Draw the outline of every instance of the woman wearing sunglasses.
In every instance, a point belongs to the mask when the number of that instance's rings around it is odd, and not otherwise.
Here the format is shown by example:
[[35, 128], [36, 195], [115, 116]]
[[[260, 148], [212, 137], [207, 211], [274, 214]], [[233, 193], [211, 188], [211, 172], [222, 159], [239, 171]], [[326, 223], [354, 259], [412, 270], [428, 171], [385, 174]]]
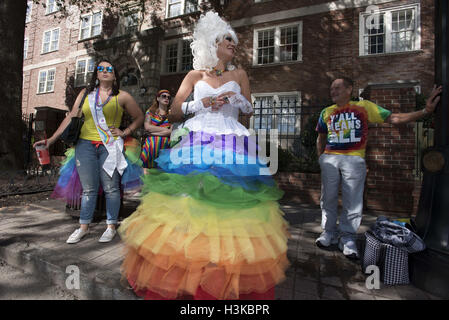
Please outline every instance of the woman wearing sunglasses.
[[145, 173], [147, 168], [152, 168], [156, 166], [154, 161], [158, 156], [161, 149], [169, 148], [170, 136], [172, 131], [171, 126], [167, 119], [171, 97], [169, 90], [160, 90], [157, 94], [153, 103], [146, 113], [145, 118], [144, 127], [148, 135], [142, 147], [140, 158], [142, 160]]
[[[57, 140], [70, 122], [71, 117], [76, 117], [79, 113], [80, 104], [86, 89], [87, 93], [81, 108], [85, 120], [76, 146], [68, 151], [66, 161], [60, 172], [60, 177], [53, 193], [52, 197], [64, 199], [69, 203], [79, 201], [81, 195], [80, 227], [73, 232], [66, 242], [71, 243], [77, 243], [87, 234], [89, 225], [92, 221], [100, 187], [105, 194], [106, 202], [107, 228], [98, 242], [108, 242], [114, 239], [120, 207], [120, 182], [124, 190], [137, 184], [142, 170], [137, 162], [139, 149], [137, 141], [130, 143], [128, 148], [124, 142], [125, 138], [142, 125], [144, 118], [143, 113], [136, 102], [130, 94], [120, 89], [120, 79], [116, 68], [108, 60], [102, 60], [98, 63], [87, 88], [82, 90], [76, 99], [73, 108], [50, 139], [36, 142], [33, 146], [45, 144], [49, 146]], [[119, 129], [123, 114], [126, 110], [134, 120], [125, 130]], [[132, 151], [136, 154], [138, 149], [137, 155], [131, 156]], [[137, 161], [131, 162], [132, 157]]]

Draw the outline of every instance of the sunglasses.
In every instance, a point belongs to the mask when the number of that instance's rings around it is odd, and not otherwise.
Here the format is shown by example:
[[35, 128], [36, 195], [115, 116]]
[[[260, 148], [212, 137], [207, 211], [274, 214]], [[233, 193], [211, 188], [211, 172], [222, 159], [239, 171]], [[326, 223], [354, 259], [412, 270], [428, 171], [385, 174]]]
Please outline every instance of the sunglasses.
[[165, 99], [169, 99], [170, 101], [171, 97], [171, 96], [164, 94], [162, 94], [161, 97]]
[[106, 69], [107, 72], [112, 73], [114, 69], [112, 66], [105, 67], [103, 66], [98, 66], [97, 69], [99, 72], [103, 72]]

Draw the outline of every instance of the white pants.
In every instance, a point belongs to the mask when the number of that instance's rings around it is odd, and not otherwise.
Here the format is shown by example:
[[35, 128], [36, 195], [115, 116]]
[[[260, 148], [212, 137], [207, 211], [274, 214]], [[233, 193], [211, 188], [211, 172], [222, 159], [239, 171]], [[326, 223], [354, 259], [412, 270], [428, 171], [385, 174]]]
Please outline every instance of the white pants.
[[[334, 232], [339, 231], [342, 237], [354, 237], [361, 223], [362, 218], [364, 186], [366, 175], [366, 166], [365, 161], [362, 157], [347, 155], [332, 155], [323, 153], [319, 158], [319, 162], [321, 169], [321, 195], [320, 204], [322, 212], [322, 221], [321, 226], [325, 231]], [[340, 182], [342, 187], [341, 191], [342, 195], [342, 211], [339, 223], [339, 230], [337, 230], [338, 206], [338, 194]]]

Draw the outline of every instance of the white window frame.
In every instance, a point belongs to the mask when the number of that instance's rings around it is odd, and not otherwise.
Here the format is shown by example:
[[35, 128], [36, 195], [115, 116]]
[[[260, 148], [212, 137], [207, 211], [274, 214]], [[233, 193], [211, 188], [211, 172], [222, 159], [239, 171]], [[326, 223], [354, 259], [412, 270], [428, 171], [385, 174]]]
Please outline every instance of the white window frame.
[[[37, 90], [36, 94], [42, 94], [55, 92], [54, 91], [56, 80], [56, 68], [48, 68], [50, 69], [39, 70], [38, 75], [38, 81]], [[54, 77], [52, 89], [47, 91], [48, 77], [48, 75], [50, 71], [54, 71]], [[44, 72], [46, 72], [45, 80], [44, 85], [44, 91], [40, 92], [39, 89], [41, 74]]]
[[[291, 63], [302, 62], [302, 54], [303, 32], [303, 21], [292, 22], [287, 24], [275, 25], [268, 27], [254, 29], [253, 34], [253, 66], [263, 66], [277, 64], [286, 64]], [[281, 30], [283, 28], [289, 27], [293, 27], [297, 25], [298, 31], [298, 56], [296, 60], [286, 61], [281, 61], [280, 54]], [[262, 64], [258, 64], [258, 32], [271, 30], [275, 29], [274, 36], [274, 61], [271, 63]]]
[[[32, 21], [31, 17], [32, 17], [33, 1], [27, 1], [27, 11], [29, 14], [26, 15], [26, 18], [25, 23], [28, 23]], [[29, 13], [28, 11], [28, 6], [29, 7]]]
[[[370, 54], [365, 52], [364, 35], [365, 37], [365, 24], [366, 18], [370, 16], [370, 13], [362, 12], [359, 15], [359, 56], [365, 56], [363, 57], [371, 56], [384, 55], [402, 53], [412, 52], [417, 51], [421, 49], [421, 18], [420, 3], [415, 4], [407, 5], [388, 8], [380, 9], [378, 13], [380, 14], [384, 14], [385, 38], [384, 52], [382, 53]], [[415, 16], [415, 37], [414, 48], [413, 50], [399, 51], [392, 51], [392, 42], [391, 38], [392, 32], [392, 12], [406, 10], [409, 9], [413, 9]]]
[[189, 14], [200, 11], [199, 10], [199, 8], [203, 1], [206, 1], [204, 0], [198, 0], [198, 5], [197, 3], [198, 8], [196, 11], [187, 13], [185, 11], [186, 4], [186, 0], [179, 0], [179, 1], [181, 4], [181, 12], [179, 15], [173, 16], [169, 16], [169, 9], [170, 7], [169, 0], [167, 0], [166, 3], [166, 8], [165, 13], [166, 11], [165, 18], [167, 19], [174, 18], [187, 14]]
[[[86, 77], [88, 73], [89, 60], [95, 61], [95, 59], [91, 57], [83, 57], [77, 59], [75, 65], [75, 73], [74, 86], [77, 87], [81, 87], [86, 86], [89, 80], [87, 77], [86, 79]], [[86, 67], [84, 71], [84, 76], [85, 82], [82, 83], [84, 84], [77, 84], [77, 79], [78, 71], [77, 73], [78, 63], [80, 61], [85, 61], [86, 65]], [[95, 72], [95, 69], [92, 71]], [[94, 66], [95, 68], [95, 63]]]
[[[191, 37], [184, 37], [186, 38], [181, 38], [170, 40], [164, 41], [163, 44], [162, 54], [161, 73], [163, 75], [170, 75], [180, 73], [186, 73], [190, 71], [183, 71], [181, 70], [182, 66], [182, 50], [183, 42], [186, 41], [191, 41], [194, 39]], [[172, 45], [177, 43], [177, 62], [176, 71], [174, 72], [167, 72], [166, 69], [166, 60], [167, 46]]]
[[44, 14], [48, 15], [59, 11], [60, 9], [58, 5], [57, 6], [57, 2], [58, 1], [54, 0], [53, 5], [54, 5], [53, 10], [54, 11], [49, 11], [50, 6], [49, 5], [50, 0], [46, 0], [46, 13]]
[[[95, 11], [90, 13], [82, 15], [81, 15], [80, 19], [79, 34], [79, 38], [78, 36], [79, 41], [82, 41], [90, 39], [101, 35], [102, 31], [103, 23], [103, 12], [101, 11]], [[101, 15], [100, 26], [100, 30], [98, 34], [96, 35], [92, 35], [93, 19], [94, 14], [98, 14], [99, 12]], [[90, 16], [89, 34], [87, 37], [83, 38], [81, 38], [82, 32], [82, 28], [83, 18], [87, 17]]]
[[[43, 33], [42, 41], [41, 54], [45, 54], [57, 51], [59, 50], [60, 31], [60, 29], [58, 26], [57, 28], [49, 29], [50, 30], [45, 30]], [[58, 30], [58, 36], [56, 49], [52, 50], [51, 47], [51, 45], [53, 41], [53, 32], [55, 31]], [[45, 35], [48, 32], [50, 32], [50, 41], [48, 42], [49, 44], [49, 50], [44, 52], [44, 48], [45, 42], [44, 43]]]
[[25, 37], [24, 40], [24, 53], [23, 58], [24, 60], [28, 58], [27, 55], [28, 57], [28, 51], [29, 39]]
[[[296, 96], [297, 103], [297, 107], [302, 107], [302, 96], [301, 91], [290, 91], [288, 92], [281, 92], [259, 93], [255, 93], [251, 94], [252, 105], [254, 106], [257, 98], [273, 97], [273, 103], [276, 102], [276, 106], [280, 106], [280, 101], [279, 96]], [[280, 134], [285, 135], [293, 135], [297, 132], [300, 132], [301, 120], [299, 116], [295, 120], [295, 132], [291, 133], [287, 132], [282, 132], [279, 130], [278, 116], [274, 113], [275, 109], [273, 107], [273, 112], [270, 116], [274, 122], [274, 128], [272, 125], [271, 129], [278, 129]], [[254, 113], [250, 120], [250, 128], [255, 130], [260, 128], [254, 128], [255, 122], [255, 118], [260, 116]], [[262, 129], [267, 129], [266, 127]]]

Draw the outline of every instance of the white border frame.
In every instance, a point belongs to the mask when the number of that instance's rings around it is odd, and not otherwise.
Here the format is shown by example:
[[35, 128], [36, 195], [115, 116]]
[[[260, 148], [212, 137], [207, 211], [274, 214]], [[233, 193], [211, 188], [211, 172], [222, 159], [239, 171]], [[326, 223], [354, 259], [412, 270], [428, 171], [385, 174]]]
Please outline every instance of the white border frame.
[[56, 8], [56, 10], [51, 12], [48, 12], [49, 5], [48, 5], [50, 0], [46, 0], [45, 16], [46, 15], [50, 15], [56, 12], [60, 11], [60, 9], [58, 5], [57, 6], [57, 1], [55, 0], [54, 4]]
[[[278, 64], [285, 64], [301, 62], [303, 61], [303, 56], [302, 52], [303, 44], [303, 21], [299, 19], [299, 21], [282, 24], [273, 25], [268, 27], [261, 28], [257, 28], [253, 29], [253, 57], [252, 66], [268, 66]], [[280, 29], [287, 27], [292, 27], [297, 25], [298, 31], [298, 56], [297, 60], [287, 61], [280, 61]], [[275, 48], [274, 57], [274, 62], [265, 64], [257, 64], [258, 57], [257, 53], [258, 47], [258, 32], [275, 29], [274, 50]]]
[[[385, 52], [376, 54], [369, 54], [365, 53], [364, 49], [364, 41], [365, 19], [369, 14], [364, 11], [360, 12], [359, 17], [359, 57], [364, 57], [395, 54], [400, 54], [417, 51], [421, 50], [421, 12], [419, 3], [413, 3], [415, 4], [404, 5], [395, 7], [383, 8], [379, 10], [379, 13], [384, 13], [385, 15], [384, 21], [385, 27]], [[399, 51], [391, 52], [391, 32], [392, 28], [391, 24], [392, 22], [391, 13], [394, 11], [398, 11], [405, 10], [408, 9], [415, 9], [415, 25], [416, 31], [415, 46], [414, 50], [404, 51]]]
[[[24, 38], [24, 55], [23, 60], [29, 59], [28, 58], [28, 52], [29, 42], [29, 38], [25, 37]], [[26, 42], [26, 47], [25, 45]], [[26, 55], [25, 53], [26, 51]]]
[[[193, 13], [194, 12], [189, 13], [185, 13], [185, 0], [180, 0], [181, 2], [181, 14], [176, 16], [170, 17], [169, 14], [169, 0], [166, 0], [165, 13], [165, 19], [173, 19], [184, 15]], [[200, 6], [204, 0], [198, 0], [198, 5], [197, 3], [198, 9], [196, 12], [200, 11], [199, 8]]]
[[[47, 54], [49, 53], [58, 51], [60, 46], [60, 38], [61, 32], [60, 27], [56, 27], [56, 28], [49, 29], [44, 31], [42, 35], [43, 35], [42, 37], [41, 54]], [[58, 42], [57, 49], [53, 50], [51, 50], [52, 35], [54, 30], [58, 30]], [[43, 51], [44, 47], [44, 41], [45, 33], [47, 32], [51, 32], [50, 37], [49, 47], [49, 51], [45, 52]]]
[[[39, 70], [38, 75], [37, 88], [36, 93], [37, 95], [49, 93], [53, 93], [55, 91], [56, 77], [56, 68], [48, 68], [50, 69], [45, 69]], [[44, 89], [45, 91], [47, 87], [48, 77], [48, 72], [52, 70], [54, 70], [54, 81], [53, 90], [49, 91], [47, 91], [39, 92], [39, 87], [40, 75], [42, 72], [46, 72], [46, 76], [44, 85]]]
[[[81, 87], [86, 85], [87, 84], [80, 85], [76, 85], [76, 81], [77, 71], [78, 62], [82, 60], [86, 61], [86, 69], [84, 74], [86, 77], [88, 66], [88, 62], [91, 58], [95, 63], [95, 59], [94, 58], [89, 56], [84, 56], [86, 57], [77, 57], [75, 63], [74, 81], [74, 87], [77, 88]], [[95, 70], [92, 71], [95, 72]], [[85, 80], [88, 81], [88, 79]]]
[[[80, 21], [79, 30], [78, 41], [84, 41], [101, 35], [102, 34], [103, 22], [103, 11], [101, 10], [95, 10], [97, 11], [93, 11], [90, 13], [84, 14], [80, 16]], [[101, 15], [100, 32], [98, 35], [94, 36], [92, 36], [92, 29], [93, 15], [97, 13], [100, 13]], [[82, 19], [87, 16], [91, 16], [90, 24], [89, 29], [89, 36], [85, 38], [81, 38], [82, 23]]]
[[[182, 74], [190, 72], [188, 71], [181, 71], [182, 57], [182, 45], [183, 41], [193, 41], [193, 37], [191, 36], [187, 36], [189, 37], [186, 37], [174, 39], [163, 41], [162, 46], [161, 67], [161, 75], [163, 76], [167, 75]], [[166, 69], [166, 51], [167, 45], [175, 44], [176, 42], [177, 44], [177, 61], [176, 72], [167, 72]]]
[[34, 4], [32, 0], [28, 0], [27, 3], [27, 7], [29, 3], [30, 5], [30, 12], [29, 19], [27, 22], [25, 18], [25, 22], [26, 24], [32, 21], [33, 3]]

